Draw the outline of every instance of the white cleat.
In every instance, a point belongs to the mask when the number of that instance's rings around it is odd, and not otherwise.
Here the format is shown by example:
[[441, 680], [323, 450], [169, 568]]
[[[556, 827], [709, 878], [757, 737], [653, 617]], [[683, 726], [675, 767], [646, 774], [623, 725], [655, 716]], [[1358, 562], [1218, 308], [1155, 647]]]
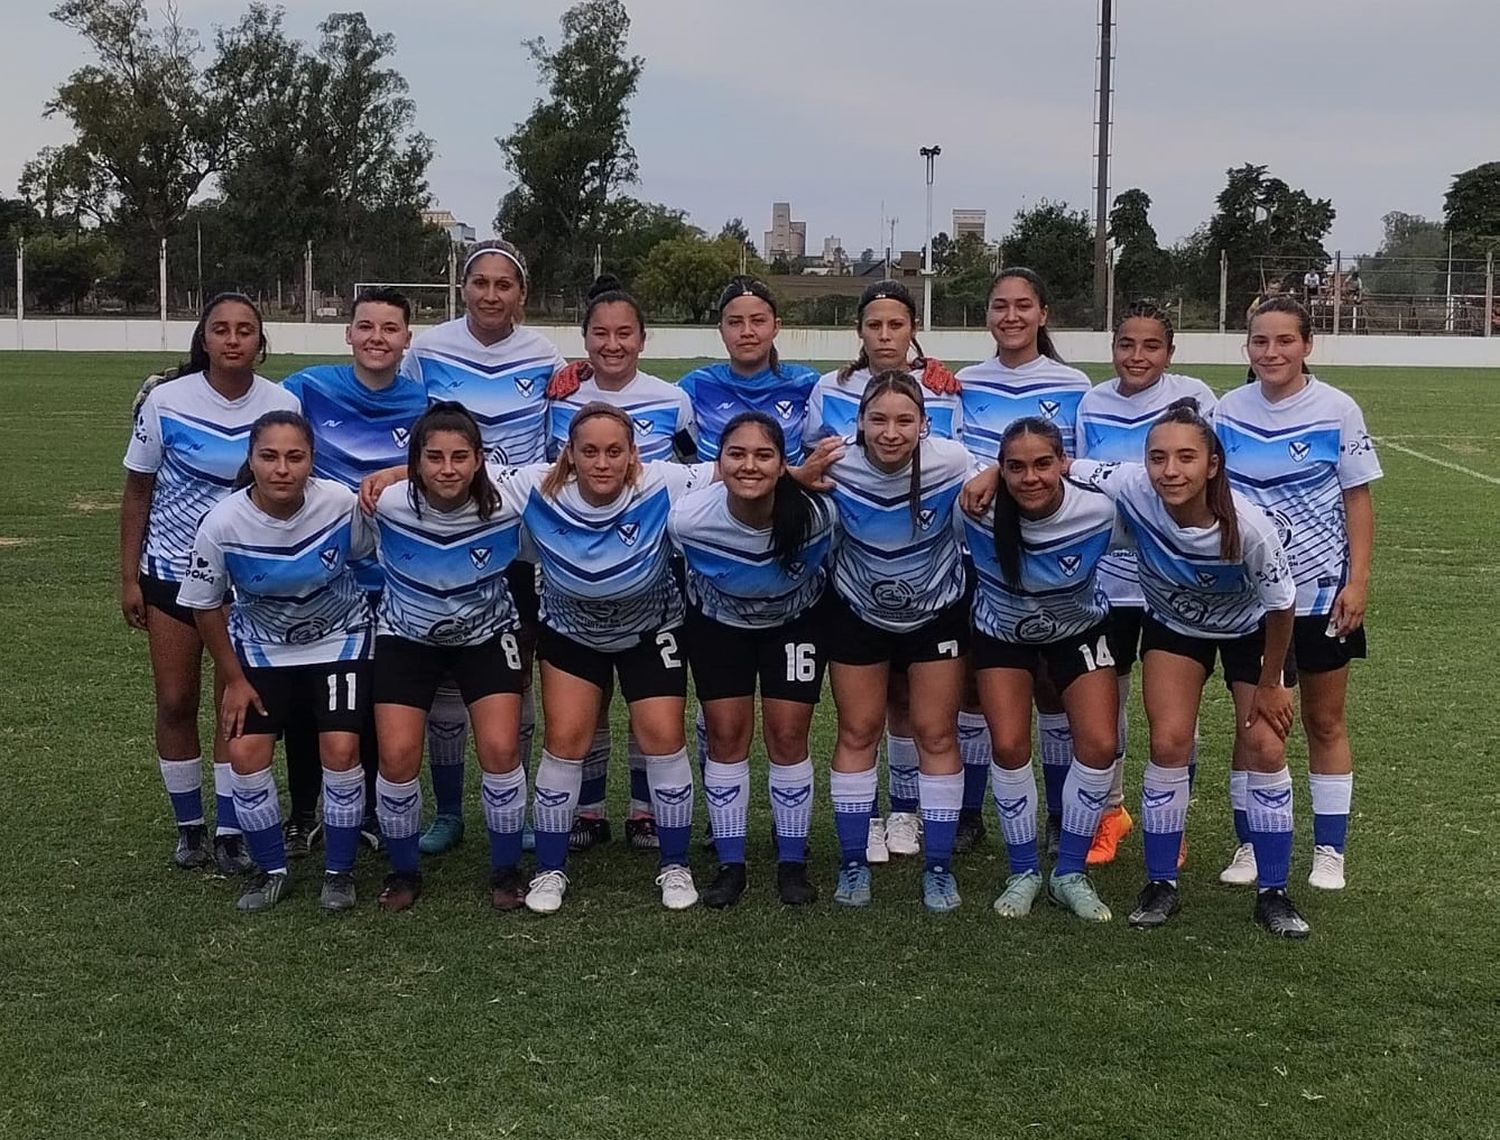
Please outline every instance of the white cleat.
[[699, 896], [693, 881], [691, 872], [687, 866], [675, 864], [664, 868], [655, 881], [661, 889], [662, 904], [668, 909], [681, 910], [689, 908], [698, 902]]
[[885, 822], [886, 845], [890, 854], [904, 856], [918, 855], [921, 851], [920, 839], [921, 835], [920, 818], [916, 813], [890, 813]]
[[1243, 843], [1237, 847], [1229, 863], [1219, 875], [1219, 881], [1224, 884], [1244, 886], [1255, 886], [1258, 881], [1258, 871], [1253, 844]]
[[1307, 882], [1314, 888], [1333, 891], [1344, 889], [1346, 884], [1344, 871], [1345, 855], [1330, 846], [1319, 845], [1314, 847], [1311, 868]]
[[866, 852], [867, 864], [883, 864], [888, 862], [890, 857], [890, 851], [888, 847], [886, 829], [884, 820], [879, 817], [872, 817], [869, 821]]
[[554, 913], [560, 909], [569, 883], [566, 873], [556, 870], [541, 872], [532, 879], [528, 887], [524, 902], [527, 908], [536, 913]]

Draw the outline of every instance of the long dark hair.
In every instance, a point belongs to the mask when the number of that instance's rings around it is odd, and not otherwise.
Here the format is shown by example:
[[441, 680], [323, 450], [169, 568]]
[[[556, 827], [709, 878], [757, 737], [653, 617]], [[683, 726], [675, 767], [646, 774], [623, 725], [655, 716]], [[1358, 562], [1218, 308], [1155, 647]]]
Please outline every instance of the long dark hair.
[[189, 353], [187, 359], [179, 364], [174, 375], [168, 379], [200, 372], [207, 374], [211, 362], [206, 348], [206, 329], [214, 311], [219, 305], [230, 302], [239, 302], [248, 307], [255, 316], [258, 333], [258, 352], [256, 363], [262, 363], [267, 355], [268, 343], [265, 333], [263, 316], [255, 302], [245, 293], [231, 291], [219, 293], [210, 298], [202, 310], [190, 340]]
[[480, 430], [476, 420], [463, 404], [453, 401], [441, 401], [431, 405], [412, 427], [408, 447], [408, 500], [414, 512], [420, 515], [427, 491], [421, 476], [421, 459], [429, 439], [434, 433], [444, 431], [458, 433], [481, 461], [470, 483], [469, 492], [482, 521], [490, 519], [499, 505], [499, 494], [490, 479], [483, 459], [485, 454]]
[[[1242, 556], [1242, 545], [1237, 514], [1233, 501], [1224, 448], [1212, 425], [1199, 413], [1196, 399], [1185, 397], [1171, 403], [1152, 425], [1152, 433], [1159, 426], [1171, 424], [1190, 426], [1198, 431], [1211, 459], [1217, 461], [1217, 472], [1209, 477], [1205, 490], [1207, 506], [1220, 526], [1220, 558], [1228, 563], [1238, 561]], [[1151, 443], [1148, 432], [1147, 447]]]
[[[925, 356], [915, 335], [916, 317], [916, 304], [908, 289], [902, 283], [892, 280], [883, 280], [867, 287], [859, 299], [856, 311], [856, 330], [862, 329], [863, 315], [868, 306], [878, 300], [892, 300], [901, 304], [907, 309], [913, 328], [911, 343], [917, 355], [913, 367], [920, 370], [926, 364]], [[869, 367], [870, 363], [867, 351], [862, 343], [856, 359], [840, 369], [837, 374], [837, 382], [844, 385], [855, 372]]]
[[1162, 326], [1166, 346], [1170, 350], [1174, 343], [1174, 327], [1168, 310], [1151, 299], [1138, 299], [1131, 302], [1117, 315], [1112, 331], [1112, 339], [1117, 338], [1123, 325], [1130, 319], [1139, 318], [1154, 320]]
[[587, 301], [581, 321], [581, 331], [586, 335], [594, 313], [599, 306], [610, 303], [624, 303], [632, 309], [643, 337], [646, 325], [641, 307], [636, 299], [626, 290], [618, 278], [609, 274], [601, 274], [592, 284], [587, 293]]
[[[1012, 266], [1002, 270], [993, 278], [989, 291], [990, 297], [1002, 281], [1012, 278], [1019, 278], [1028, 284], [1042, 309], [1047, 310], [1051, 308], [1048, 289], [1041, 276], [1032, 269], [1020, 266]], [[1041, 324], [1037, 331], [1037, 345], [1039, 353], [1061, 363], [1066, 363], [1056, 347], [1046, 326]]]
[[[758, 297], [770, 307], [774, 319], [779, 317], [779, 309], [774, 295], [765, 283], [754, 277], [747, 275], [737, 275], [731, 279], [721, 292], [715, 308], [722, 326], [723, 311], [728, 304], [737, 298], [748, 295]], [[776, 375], [781, 376], [779, 356], [773, 340], [768, 359], [771, 371]]]
[[1046, 439], [1059, 461], [1066, 455], [1063, 440], [1059, 429], [1050, 421], [1029, 415], [1013, 421], [1002, 434], [998, 450], [998, 460], [1002, 467], [1002, 475], [994, 500], [994, 546], [1004, 581], [1010, 585], [1019, 587], [1021, 580], [1021, 561], [1022, 541], [1019, 505], [1010, 492], [1003, 479], [1003, 467], [1007, 445], [1024, 435], [1035, 435]]
[[[870, 379], [861, 398], [857, 414], [856, 445], [864, 449], [866, 445], [862, 421], [867, 407], [877, 397], [892, 392], [905, 396], [915, 403], [920, 413], [925, 417], [925, 403], [921, 387], [907, 371], [893, 369], [880, 372]], [[920, 529], [919, 523], [921, 506], [921, 436], [911, 455], [910, 477], [908, 498], [913, 535]]]
[[273, 410], [263, 414], [255, 420], [251, 427], [248, 439], [247, 456], [236, 475], [232, 489], [237, 491], [253, 485], [254, 479], [250, 459], [263, 432], [273, 426], [288, 426], [300, 431], [304, 437], [310, 455], [315, 452], [314, 435], [309, 421], [299, 413], [287, 410]]
[[[771, 546], [781, 567], [789, 572], [812, 533], [817, 506], [812, 495], [784, 470], [774, 487], [771, 532]], [[782, 428], [768, 415], [755, 411], [737, 413], [728, 421], [721, 434], [720, 456], [734, 431], [749, 424], [758, 427], [775, 448], [784, 464], [787, 458], [785, 436]]]
[[[1267, 299], [1258, 306], [1247, 322], [1247, 342], [1256, 318], [1266, 313], [1283, 313], [1292, 315], [1297, 320], [1299, 335], [1305, 344], [1311, 342], [1313, 334], [1311, 318], [1307, 309], [1290, 294], [1278, 294]], [[1304, 374], [1309, 374], [1305, 359], [1301, 368]], [[1256, 379], [1253, 368], [1250, 368], [1250, 379]]]

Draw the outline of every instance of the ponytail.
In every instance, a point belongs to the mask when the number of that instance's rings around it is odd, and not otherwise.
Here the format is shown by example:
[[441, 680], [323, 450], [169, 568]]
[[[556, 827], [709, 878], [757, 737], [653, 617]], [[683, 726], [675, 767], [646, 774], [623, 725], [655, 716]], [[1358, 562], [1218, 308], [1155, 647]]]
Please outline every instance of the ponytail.
[[1220, 558], [1228, 563], [1240, 561], [1243, 554], [1239, 523], [1227, 470], [1226, 455], [1221, 441], [1213, 428], [1199, 412], [1196, 398], [1184, 397], [1172, 402], [1154, 422], [1151, 428], [1168, 424], [1178, 424], [1193, 427], [1199, 432], [1211, 463], [1217, 469], [1208, 478], [1205, 489], [1206, 505], [1220, 527]]
[[[856, 309], [856, 330], [862, 327], [863, 314], [869, 305], [878, 300], [893, 300], [906, 308], [913, 330], [916, 325], [916, 304], [907, 287], [899, 281], [887, 279], [872, 284], [866, 288], [859, 298]], [[861, 342], [860, 352], [854, 361], [839, 370], [838, 382], [843, 385], [855, 372], [871, 367], [867, 351]], [[912, 344], [917, 350], [919, 367], [922, 362], [921, 353], [913, 335]]]
[[1005, 583], [1018, 588], [1021, 584], [1021, 565], [1022, 543], [1020, 508], [1003, 479], [1003, 466], [1008, 445], [1023, 435], [1035, 435], [1046, 439], [1059, 461], [1065, 457], [1064, 441], [1056, 424], [1039, 417], [1029, 416], [1013, 421], [1003, 432], [998, 449], [997, 460], [1001, 466], [1001, 477], [994, 501], [994, 535], [995, 553]]

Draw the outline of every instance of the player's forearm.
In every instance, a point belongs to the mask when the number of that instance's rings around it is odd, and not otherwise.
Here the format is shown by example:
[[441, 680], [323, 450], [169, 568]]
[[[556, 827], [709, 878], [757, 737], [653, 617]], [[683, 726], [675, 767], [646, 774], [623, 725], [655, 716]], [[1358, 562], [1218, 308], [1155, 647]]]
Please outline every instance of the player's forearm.
[[1371, 570], [1374, 531], [1373, 500], [1368, 485], [1344, 490], [1343, 495], [1349, 550], [1349, 582], [1367, 589]]
[[210, 610], [197, 610], [194, 614], [197, 629], [214, 662], [217, 675], [226, 684], [243, 679], [243, 668], [233, 648], [228, 631], [227, 605]]
[[1264, 687], [1282, 686], [1284, 668], [1293, 632], [1295, 617], [1295, 606], [1286, 609], [1267, 612], [1264, 646], [1259, 684]]
[[132, 582], [138, 573], [145, 537], [153, 482], [152, 478], [133, 472], [127, 474], [123, 491], [120, 512], [120, 573], [122, 582]]

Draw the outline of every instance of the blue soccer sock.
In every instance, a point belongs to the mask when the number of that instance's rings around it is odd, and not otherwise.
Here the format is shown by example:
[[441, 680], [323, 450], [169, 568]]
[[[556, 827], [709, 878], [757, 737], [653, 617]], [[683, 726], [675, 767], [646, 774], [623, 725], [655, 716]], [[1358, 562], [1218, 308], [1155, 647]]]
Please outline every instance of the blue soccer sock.
[[279, 798], [273, 770], [269, 768], [253, 773], [232, 775], [236, 816], [243, 831], [250, 854], [260, 871], [267, 873], [285, 873], [287, 868], [284, 840], [280, 824]]
[[891, 813], [915, 814], [919, 811], [918, 755], [915, 743], [911, 737], [897, 736], [887, 733], [886, 748], [888, 771], [888, 804]]
[[583, 766], [581, 760], [565, 760], [554, 755], [543, 747], [534, 785], [532, 812], [536, 838], [536, 867], [539, 872], [564, 869], [568, 852], [568, 840], [581, 787]]
[[770, 764], [768, 779], [772, 816], [779, 862], [804, 862], [814, 799], [814, 771], [810, 759], [806, 758], [799, 762], [789, 765]]
[[750, 767], [748, 759], [723, 764], [710, 758], [704, 765], [704, 795], [718, 859], [722, 863], [745, 863], [748, 805], [750, 791]]
[[858, 772], [832, 772], [830, 776], [830, 794], [833, 806], [836, 832], [844, 865], [866, 865], [869, 822], [874, 810], [877, 785], [876, 769], [872, 768]]
[[660, 865], [664, 867], [675, 865], [687, 866], [693, 818], [693, 792], [692, 769], [685, 747], [671, 754], [646, 756], [648, 779], [660, 846]]
[[963, 766], [964, 786], [962, 804], [963, 810], [982, 812], [990, 775], [989, 771], [993, 753], [988, 725], [983, 714], [960, 711], [957, 717], [957, 742]]
[[1345, 846], [1352, 799], [1353, 774], [1329, 775], [1310, 773], [1309, 780], [1313, 817], [1314, 845], [1330, 847], [1342, 854]]
[[605, 813], [608, 767], [612, 743], [610, 729], [606, 727], [596, 729], [590, 748], [583, 760], [581, 785], [577, 813], [601, 818]]
[[947, 870], [951, 864], [959, 813], [963, 805], [965, 789], [965, 773], [961, 771], [949, 774], [919, 773], [919, 791], [923, 833], [923, 848], [926, 870]]
[[1148, 881], [1177, 881], [1177, 866], [1190, 798], [1190, 780], [1186, 767], [1159, 766], [1154, 761], [1147, 764], [1143, 778], [1141, 817], [1146, 868]]
[[519, 766], [507, 773], [482, 773], [481, 792], [483, 807], [489, 838], [492, 870], [513, 869], [519, 864], [526, 805], [526, 772]]
[[173, 812], [177, 827], [205, 824], [202, 790], [202, 757], [195, 757], [190, 759], [178, 760], [159, 759], [159, 769]]
[[363, 769], [357, 766], [346, 771], [336, 771], [322, 767], [323, 817], [325, 833], [325, 868], [330, 874], [353, 871], [365, 810], [365, 782]]
[[233, 796], [233, 777], [231, 765], [227, 762], [214, 762], [213, 768], [214, 772], [216, 810], [215, 836], [230, 836], [242, 834], [235, 811]]
[[457, 690], [447, 685], [438, 690], [428, 717], [427, 736], [430, 775], [437, 814], [462, 818], [467, 734], [467, 711]]
[[1274, 773], [1249, 772], [1247, 787], [1247, 815], [1251, 842], [1255, 850], [1260, 890], [1285, 889], [1288, 880], [1293, 842], [1293, 786], [1288, 769], [1284, 766]]
[[1065, 713], [1052, 714], [1038, 712], [1035, 717], [1048, 815], [1059, 818], [1063, 813], [1064, 786], [1073, 763], [1072, 736], [1070, 727]]
[[415, 874], [420, 872], [418, 841], [421, 828], [422, 794], [420, 781], [417, 777], [405, 782], [394, 782], [379, 774], [376, 780], [376, 812], [388, 857], [393, 871], [406, 874]]
[[1099, 769], [1089, 768], [1074, 758], [1069, 768], [1063, 791], [1061, 819], [1062, 827], [1058, 854], [1054, 869], [1055, 876], [1085, 871], [1087, 853], [1092, 844], [1108, 793], [1111, 780], [1110, 768]]
[[1233, 819], [1233, 824], [1238, 844], [1242, 845], [1250, 842], [1247, 806], [1248, 771], [1238, 770], [1231, 770], [1229, 777], [1229, 793]]
[[1011, 874], [1040, 873], [1037, 845], [1037, 805], [1035, 772], [1029, 760], [1024, 767], [1009, 770], [992, 762], [990, 770], [991, 785], [1003, 838], [1006, 846]]

